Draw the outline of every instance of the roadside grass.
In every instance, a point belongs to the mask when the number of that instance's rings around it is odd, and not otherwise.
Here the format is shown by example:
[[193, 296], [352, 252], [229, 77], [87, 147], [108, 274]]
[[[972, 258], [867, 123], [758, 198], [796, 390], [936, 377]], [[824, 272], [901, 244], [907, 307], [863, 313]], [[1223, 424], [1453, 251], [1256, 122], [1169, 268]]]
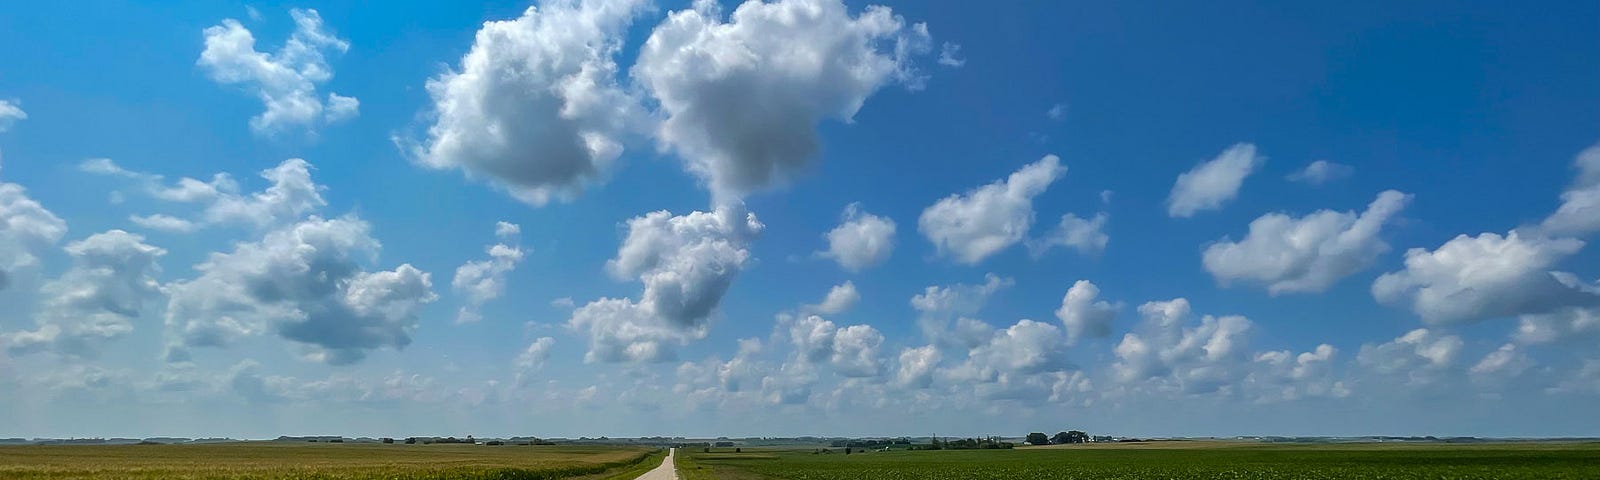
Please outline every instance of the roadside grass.
[[950, 451], [899, 451], [846, 454], [813, 454], [813, 449], [746, 449], [744, 454], [680, 452], [680, 465], [694, 465], [683, 469], [685, 480], [760, 479], [821, 480], [869, 478], [878, 479], [1002, 479], [1059, 480], [1089, 478], [1113, 480], [1130, 479], [1370, 479], [1600, 479], [1600, 443], [1533, 443], [1462, 445], [1428, 444], [1309, 444], [1216, 443], [1198, 442], [1157, 442], [1141, 445]]
[[575, 477], [572, 480], [633, 480], [661, 465], [667, 456], [667, 449], [661, 449], [628, 467], [621, 469], [598, 474]]
[[223, 479], [258, 480], [305, 479], [334, 480], [390, 479], [395, 480], [557, 480], [587, 475], [609, 480], [612, 473], [630, 470], [661, 454], [659, 450], [640, 447], [427, 445], [339, 444], [310, 444], [262, 442], [245, 442], [223, 444], [183, 445], [59, 446], [0, 446], [0, 478], [33, 480], [76, 479]]

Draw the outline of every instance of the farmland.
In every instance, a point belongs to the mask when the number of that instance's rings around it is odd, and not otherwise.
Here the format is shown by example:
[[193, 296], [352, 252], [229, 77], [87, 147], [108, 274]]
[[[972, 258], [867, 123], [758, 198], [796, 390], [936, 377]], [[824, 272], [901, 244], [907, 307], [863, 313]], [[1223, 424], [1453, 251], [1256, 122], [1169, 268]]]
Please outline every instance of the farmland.
[[57, 446], [0, 446], [0, 479], [206, 479], [219, 478], [249, 480], [308, 479], [347, 480], [382, 479], [493, 479], [500, 480], [576, 478], [595, 480], [630, 479], [659, 463], [664, 453], [641, 447], [422, 445], [337, 444], [292, 444], [269, 442], [187, 445]]
[[1600, 444], [1565, 444], [1543, 443], [1471, 445], [1313, 444], [1273, 444], [1206, 442], [1163, 442], [1141, 445], [1082, 446], [981, 451], [901, 451], [842, 454], [816, 454], [812, 449], [744, 449], [743, 453], [681, 449], [678, 462], [684, 480], [741, 480], [764, 479], [822, 480], [867, 478], [882, 479], [1014, 479], [1045, 480], [1093, 478], [1098, 479], [1396, 479], [1600, 479]]

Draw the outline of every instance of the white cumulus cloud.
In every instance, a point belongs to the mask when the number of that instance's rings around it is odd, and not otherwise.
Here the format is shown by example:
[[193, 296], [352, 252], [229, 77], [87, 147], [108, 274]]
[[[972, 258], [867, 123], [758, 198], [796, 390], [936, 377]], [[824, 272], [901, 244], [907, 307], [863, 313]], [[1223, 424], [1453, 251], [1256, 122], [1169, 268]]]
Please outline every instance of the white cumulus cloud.
[[196, 268], [200, 276], [171, 284], [166, 320], [170, 342], [168, 360], [184, 361], [189, 347], [226, 346], [241, 337], [270, 332], [304, 346], [307, 358], [334, 364], [346, 364], [358, 361], [375, 348], [399, 349], [409, 345], [421, 306], [436, 299], [429, 274], [404, 263], [392, 271], [367, 272], [362, 266], [375, 258], [381, 244], [370, 234], [370, 225], [354, 216], [326, 220], [314, 217], [267, 233], [259, 241], [239, 243], [230, 253], [214, 253]]
[[432, 100], [431, 123], [421, 144], [403, 138], [397, 141], [421, 164], [434, 169], [460, 169], [470, 177], [487, 179], [520, 200], [536, 206], [578, 194], [585, 186], [603, 181], [624, 149], [624, 137], [642, 119], [638, 100], [618, 83], [616, 57], [631, 19], [648, 4], [641, 0], [550, 0], [528, 8], [516, 19], [485, 22], [468, 53], [460, 59], [459, 66], [427, 81], [427, 90]]
[[118, 230], [110, 230], [67, 245], [64, 250], [72, 257], [73, 265], [58, 278], [46, 283], [41, 289], [41, 308], [35, 319], [36, 329], [7, 335], [7, 349], [13, 353], [26, 353], [46, 350], [74, 357], [95, 357], [105, 342], [131, 333], [147, 301], [161, 296], [161, 287], [155, 277], [160, 271], [157, 262], [167, 251], [143, 243], [143, 237]]
[[1091, 256], [1100, 254], [1104, 251], [1109, 241], [1109, 237], [1104, 230], [1109, 218], [1108, 214], [1102, 212], [1097, 214], [1091, 219], [1085, 219], [1069, 213], [1062, 216], [1056, 228], [1041, 238], [1028, 241], [1027, 245], [1031, 254], [1037, 257], [1056, 246], [1072, 248], [1082, 254]]
[[976, 264], [996, 253], [1020, 241], [1026, 236], [1034, 221], [1033, 200], [1066, 172], [1066, 167], [1060, 165], [1058, 157], [1049, 154], [1040, 160], [1025, 166], [1013, 173], [1009, 177], [964, 193], [948, 196], [924, 210], [919, 219], [919, 231], [932, 242], [940, 253], [964, 264]]
[[458, 312], [456, 323], [476, 322], [479, 318], [478, 309], [485, 303], [502, 295], [505, 289], [506, 276], [522, 261], [524, 254], [520, 246], [520, 226], [502, 221], [497, 223], [496, 234], [501, 242], [490, 246], [485, 249], [489, 259], [469, 261], [457, 268], [452, 283], [452, 288], [464, 296], [464, 304]]
[[304, 128], [308, 131], [319, 125], [333, 123], [356, 116], [359, 104], [357, 99], [329, 92], [324, 98], [317, 91], [317, 87], [332, 79], [333, 73], [326, 60], [326, 54], [347, 52], [349, 44], [325, 29], [320, 15], [313, 9], [294, 9], [290, 11], [297, 28], [280, 49], [271, 53], [256, 51], [256, 38], [235, 19], [224, 19], [222, 23], [204, 30], [205, 47], [196, 63], [216, 82], [227, 85], [238, 85], [262, 101], [266, 111], [250, 119], [251, 130], [262, 135], [272, 135], [292, 127]]
[[896, 225], [893, 220], [863, 211], [859, 203], [852, 203], [846, 207], [841, 216], [841, 224], [825, 234], [829, 250], [820, 253], [824, 257], [832, 259], [848, 271], [856, 272], [881, 264], [889, 258], [893, 250]]
[[1236, 198], [1244, 179], [1256, 171], [1266, 160], [1257, 153], [1255, 145], [1248, 143], [1240, 143], [1232, 146], [1213, 159], [1200, 164], [1178, 177], [1167, 200], [1167, 212], [1169, 216], [1186, 218], [1202, 211], [1219, 209], [1226, 203]]
[[924, 24], [908, 24], [887, 7], [871, 6], [853, 16], [840, 0], [779, 0], [771, 2], [749, 1], [739, 5], [727, 19], [716, 1], [695, 2], [693, 9], [673, 11], [650, 33], [632, 69], [632, 77], [659, 103], [664, 119], [655, 135], [659, 143], [684, 157], [688, 170], [702, 177], [718, 197], [727, 199], [782, 182], [808, 164], [818, 149], [816, 126], [825, 118], [849, 123], [872, 94], [892, 82], [918, 88], [922, 79], [912, 65], [912, 56], [928, 51], [931, 41]]
[[1578, 235], [1600, 231], [1600, 143], [1584, 150], [1577, 155], [1573, 163], [1578, 172], [1576, 179], [1561, 195], [1562, 203], [1554, 213], [1544, 220], [1541, 226], [1544, 230], [1553, 234], [1563, 234]]
[[1346, 178], [1354, 174], [1354, 168], [1350, 166], [1325, 160], [1316, 160], [1299, 170], [1287, 176], [1287, 180], [1313, 185], [1321, 185]]
[[567, 326], [590, 337], [590, 348], [585, 360], [592, 362], [645, 361], [666, 361], [674, 358], [673, 346], [706, 335], [709, 319], [734, 280], [750, 261], [749, 243], [765, 228], [754, 215], [737, 206], [723, 206], [708, 212], [697, 211], [677, 217], [666, 211], [657, 211], [628, 221], [628, 233], [614, 258], [607, 262], [606, 269], [617, 278], [636, 278], [645, 286], [639, 300], [602, 298], [575, 310]]
[[22, 186], [11, 183], [0, 183], [0, 290], [4, 289], [11, 283], [11, 277], [16, 270], [35, 267], [39, 264], [39, 255], [58, 241], [65, 235], [67, 228], [66, 223], [29, 196]]
[[805, 310], [827, 315], [836, 314], [849, 310], [860, 301], [860, 295], [853, 282], [848, 281], [842, 284], [832, 287], [821, 303], [813, 305], [808, 305]]
[[1581, 240], [1529, 236], [1513, 231], [1503, 236], [1492, 233], [1483, 233], [1475, 237], [1460, 235], [1434, 250], [1415, 248], [1405, 254], [1405, 269], [1380, 275], [1371, 286], [1372, 295], [1382, 303], [1407, 306], [1429, 324], [1445, 324], [1526, 314], [1546, 313], [1565, 307], [1596, 303], [1600, 296], [1570, 275], [1550, 270], [1557, 261], [1575, 253], [1585, 245]]
[[1390, 247], [1380, 236], [1383, 225], [1400, 212], [1410, 200], [1410, 195], [1390, 190], [1379, 194], [1363, 213], [1322, 210], [1297, 218], [1280, 213], [1268, 213], [1251, 222], [1248, 234], [1240, 242], [1224, 239], [1206, 248], [1203, 255], [1203, 266], [1214, 278], [1223, 283], [1238, 280], [1265, 284], [1270, 294], [1324, 291], [1339, 280], [1369, 267]]
[[1054, 314], [1064, 325], [1068, 344], [1073, 344], [1082, 338], [1097, 338], [1109, 335], [1111, 324], [1121, 306], [1099, 299], [1100, 289], [1093, 283], [1087, 280], [1079, 280], [1070, 287], [1062, 299], [1061, 305]]

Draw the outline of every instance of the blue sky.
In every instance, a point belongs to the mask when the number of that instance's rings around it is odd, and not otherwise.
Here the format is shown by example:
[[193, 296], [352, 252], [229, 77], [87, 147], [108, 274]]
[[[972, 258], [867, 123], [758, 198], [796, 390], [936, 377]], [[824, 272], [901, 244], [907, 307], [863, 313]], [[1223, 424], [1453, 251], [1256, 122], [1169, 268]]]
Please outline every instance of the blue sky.
[[256, 3], [9, 5], [0, 14], [0, 272], [0, 436], [372, 434], [697, 435], [1015, 434], [1068, 427], [1130, 435], [1332, 434], [1594, 435], [1600, 382], [1600, 293], [1591, 242], [1600, 226], [1599, 6], [1578, 1], [1535, 7], [1441, 3], [1290, 6], [1268, 3], [973, 6], [964, 2], [850, 3], [804, 0], [744, 4], [588, 0], [484, 5]]

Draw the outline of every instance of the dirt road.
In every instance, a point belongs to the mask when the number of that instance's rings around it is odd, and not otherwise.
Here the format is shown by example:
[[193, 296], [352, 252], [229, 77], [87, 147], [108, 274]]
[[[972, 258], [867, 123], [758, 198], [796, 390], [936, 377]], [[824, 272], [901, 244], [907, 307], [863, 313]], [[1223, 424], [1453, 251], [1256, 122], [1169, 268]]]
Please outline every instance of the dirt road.
[[638, 478], [638, 480], [676, 480], [679, 478], [676, 472], [674, 462], [675, 449], [669, 449], [669, 452], [660, 466], [646, 473]]

